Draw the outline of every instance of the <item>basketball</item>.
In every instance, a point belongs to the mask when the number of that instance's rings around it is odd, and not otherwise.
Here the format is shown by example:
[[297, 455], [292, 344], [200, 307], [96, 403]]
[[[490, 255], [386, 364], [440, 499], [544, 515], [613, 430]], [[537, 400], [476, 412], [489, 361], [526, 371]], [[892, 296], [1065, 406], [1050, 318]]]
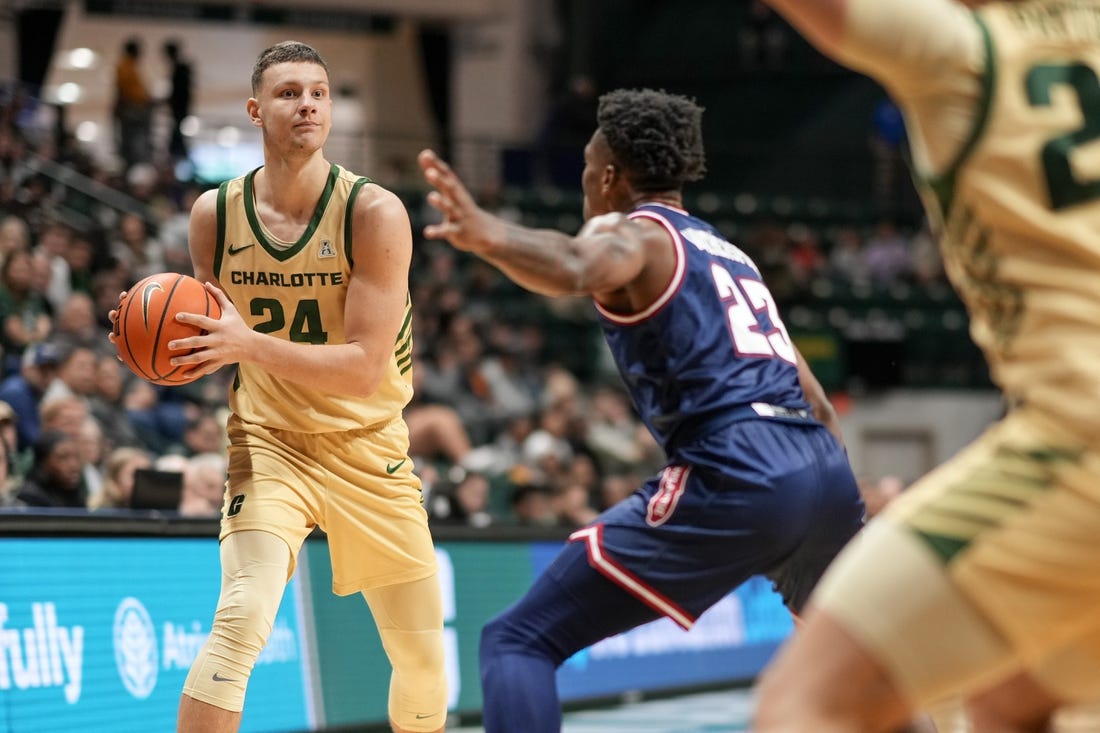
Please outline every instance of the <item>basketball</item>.
[[193, 381], [199, 377], [191, 371], [194, 365], [175, 367], [170, 364], [170, 358], [190, 352], [171, 352], [167, 346], [173, 340], [206, 333], [190, 325], [175, 321], [176, 314], [183, 312], [202, 314], [217, 319], [221, 314], [220, 306], [196, 278], [177, 273], [160, 273], [148, 277], [131, 286], [118, 306], [114, 334], [119, 356], [131, 371], [151, 383], [162, 385], [183, 385]]

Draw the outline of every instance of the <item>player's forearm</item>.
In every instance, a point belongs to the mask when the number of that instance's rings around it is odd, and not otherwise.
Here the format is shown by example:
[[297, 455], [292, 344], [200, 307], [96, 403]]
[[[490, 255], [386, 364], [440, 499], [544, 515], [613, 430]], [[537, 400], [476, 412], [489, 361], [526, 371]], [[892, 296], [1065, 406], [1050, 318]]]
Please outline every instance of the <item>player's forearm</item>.
[[357, 343], [322, 345], [296, 343], [265, 334], [253, 332], [244, 361], [252, 362], [273, 376], [326, 392], [351, 396], [366, 397], [374, 393], [380, 384], [388, 362], [388, 355], [371, 354], [366, 347]]
[[820, 422], [843, 444], [843, 438], [837, 414], [820, 383], [799, 351], [796, 350], [799, 381], [806, 399], [816, 419]]
[[553, 230], [535, 229], [509, 224], [501, 230], [498, 240], [487, 242], [485, 247], [476, 252], [480, 257], [498, 268], [519, 285], [534, 292], [551, 296], [583, 293], [585, 262], [578, 249], [574, 238]]
[[829, 400], [823, 396], [819, 398], [809, 400], [813, 412], [816, 419], [824, 425], [843, 446], [844, 441], [839, 419], [833, 406]]

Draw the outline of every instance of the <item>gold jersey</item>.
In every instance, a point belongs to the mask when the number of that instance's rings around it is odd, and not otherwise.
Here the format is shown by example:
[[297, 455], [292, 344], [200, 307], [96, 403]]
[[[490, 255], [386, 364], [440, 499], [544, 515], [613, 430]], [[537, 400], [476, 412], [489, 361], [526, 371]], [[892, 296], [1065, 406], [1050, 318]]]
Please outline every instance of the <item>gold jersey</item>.
[[1099, 0], [1032, 0], [986, 3], [973, 12], [954, 0], [850, 0], [846, 31], [838, 49], [840, 60], [875, 77], [889, 90], [905, 114], [917, 177], [932, 223], [940, 237], [948, 275], [969, 309], [972, 337], [985, 353], [993, 378], [1013, 402], [1030, 404], [1067, 428], [1090, 434], [1100, 430], [1100, 381], [1094, 377], [1100, 360], [1100, 151], [1100, 8]]
[[[213, 272], [247, 324], [254, 330], [291, 341], [317, 345], [345, 343], [344, 310], [352, 267], [370, 267], [370, 262], [352, 262], [351, 220], [355, 197], [368, 181], [332, 164], [328, 180], [309, 225], [297, 241], [282, 247], [266, 232], [256, 213], [253, 186], [255, 171], [220, 185], [217, 206], [218, 236], [214, 256]], [[303, 384], [275, 377], [252, 363], [240, 363], [230, 398], [230, 408], [245, 421], [272, 428], [308, 433], [354, 430], [384, 425], [399, 415], [412, 396], [412, 364], [411, 303], [407, 301], [405, 317], [381, 384], [373, 395], [363, 398], [318, 390]]]

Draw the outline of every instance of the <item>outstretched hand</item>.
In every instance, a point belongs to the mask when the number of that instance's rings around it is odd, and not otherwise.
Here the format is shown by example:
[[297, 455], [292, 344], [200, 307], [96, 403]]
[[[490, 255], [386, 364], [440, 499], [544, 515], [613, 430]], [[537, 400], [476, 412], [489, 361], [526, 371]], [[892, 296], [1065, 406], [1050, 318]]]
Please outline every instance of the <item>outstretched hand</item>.
[[435, 189], [427, 195], [427, 202], [444, 216], [443, 222], [426, 226], [423, 235], [429, 239], [445, 239], [458, 249], [477, 253], [485, 250], [503, 233], [504, 223], [479, 207], [467, 188], [447, 163], [440, 158], [434, 151], [425, 149], [419, 154], [417, 160], [425, 179]]

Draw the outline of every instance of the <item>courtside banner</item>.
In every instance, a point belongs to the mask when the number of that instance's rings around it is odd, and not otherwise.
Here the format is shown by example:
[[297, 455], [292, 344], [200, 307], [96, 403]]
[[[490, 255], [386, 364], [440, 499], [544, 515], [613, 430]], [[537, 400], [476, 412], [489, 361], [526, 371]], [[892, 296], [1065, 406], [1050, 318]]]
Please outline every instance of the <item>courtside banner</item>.
[[[765, 578], [753, 578], [713, 607], [687, 633], [666, 618], [603, 641], [571, 657], [558, 672], [559, 692], [564, 703], [636, 692], [649, 692], [737, 683], [754, 678], [792, 629], [791, 617]], [[443, 602], [450, 710], [462, 713], [479, 713], [482, 703], [478, 665], [478, 645], [482, 625], [521, 596], [563, 545], [561, 541], [474, 541], [439, 541], [436, 545]], [[365, 602], [359, 594], [339, 598], [330, 592], [332, 579], [327, 544], [307, 541], [303, 562], [307, 568], [318, 656], [319, 719], [331, 727], [385, 722], [390, 670]]]
[[[189, 667], [207, 637], [218, 594], [220, 573], [217, 538], [0, 538], [0, 733], [141, 732], [174, 730], [179, 698]], [[261, 733], [309, 729], [297, 581], [292, 581], [278, 614], [267, 648], [259, 659], [249, 685], [241, 732]]]

